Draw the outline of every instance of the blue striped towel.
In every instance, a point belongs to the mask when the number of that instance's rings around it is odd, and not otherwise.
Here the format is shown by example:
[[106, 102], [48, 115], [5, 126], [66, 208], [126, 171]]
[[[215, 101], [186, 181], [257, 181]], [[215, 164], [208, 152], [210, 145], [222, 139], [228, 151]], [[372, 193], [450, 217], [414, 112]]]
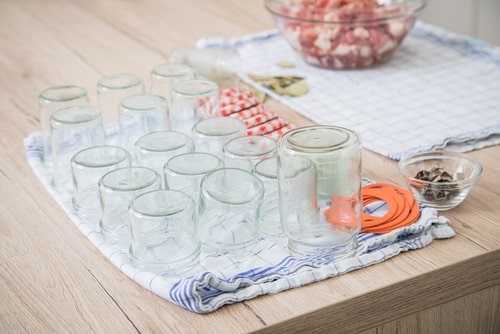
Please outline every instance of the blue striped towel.
[[[220, 38], [204, 38], [198, 41], [197, 47], [236, 48], [243, 59], [242, 81], [262, 90], [285, 105], [319, 124], [332, 124], [352, 129], [360, 133], [364, 147], [385, 156], [397, 160], [406, 155], [422, 151], [444, 149], [464, 152], [500, 144], [500, 48], [491, 46], [479, 40], [451, 33], [440, 28], [418, 21], [415, 27], [389, 61], [379, 66], [361, 70], [331, 71], [308, 65], [298, 56], [275, 30], [230, 39]], [[266, 75], [295, 75], [305, 77], [310, 89], [306, 95], [299, 97], [280, 96], [252, 81], [247, 74]], [[296, 64], [296, 68], [286, 70], [276, 64], [283, 60], [288, 60]]]
[[[80, 220], [73, 209], [71, 199], [71, 191], [55, 190], [51, 185], [52, 172], [42, 161], [43, 152], [40, 133], [33, 133], [24, 139], [25, 150], [27, 161], [38, 179], [84, 235], [93, 243], [106, 258], [126, 275], [142, 286], [177, 305], [197, 313], [206, 313], [214, 311], [224, 305], [246, 300], [265, 294], [275, 293], [346, 273], [358, 269], [382, 262], [403, 252], [424, 247], [436, 239], [453, 237], [455, 234], [447, 218], [438, 215], [434, 209], [422, 208], [421, 217], [416, 223], [384, 235], [377, 235], [366, 233], [360, 234], [358, 238], [359, 246], [354, 257], [335, 262], [330, 262], [320, 259], [313, 261], [298, 260], [290, 256], [287, 250], [285, 237], [263, 236], [255, 246], [247, 252], [236, 257], [224, 255], [220, 256], [202, 253], [199, 264], [189, 272], [177, 277], [165, 277], [139, 269], [131, 263], [128, 254], [113, 247], [106, 243], [97, 225]], [[118, 132], [116, 126], [110, 124], [106, 129], [109, 142], [115, 141]], [[385, 208], [379, 205], [371, 207], [373, 214], [381, 214]]]

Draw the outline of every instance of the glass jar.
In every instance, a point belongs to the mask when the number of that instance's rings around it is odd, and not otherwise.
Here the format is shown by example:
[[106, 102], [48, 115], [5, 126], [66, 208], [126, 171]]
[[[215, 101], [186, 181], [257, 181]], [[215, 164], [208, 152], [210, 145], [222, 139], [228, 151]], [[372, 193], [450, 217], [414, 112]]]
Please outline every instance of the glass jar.
[[278, 173], [281, 221], [288, 240], [288, 247], [292, 255], [298, 258], [321, 257], [327, 260], [335, 260], [353, 255], [357, 246], [357, 235], [360, 230], [362, 221], [361, 172], [361, 142], [358, 134], [346, 128], [323, 125], [318, 125], [294, 129], [281, 137], [278, 143]]
[[228, 88], [238, 86], [239, 82], [239, 76], [242, 66], [242, 62], [241, 57], [236, 49], [224, 48], [191, 48], [177, 47], [170, 53], [169, 60], [170, 63], [176, 63], [188, 65], [194, 69], [199, 77], [207, 79], [216, 82], [220, 88]]

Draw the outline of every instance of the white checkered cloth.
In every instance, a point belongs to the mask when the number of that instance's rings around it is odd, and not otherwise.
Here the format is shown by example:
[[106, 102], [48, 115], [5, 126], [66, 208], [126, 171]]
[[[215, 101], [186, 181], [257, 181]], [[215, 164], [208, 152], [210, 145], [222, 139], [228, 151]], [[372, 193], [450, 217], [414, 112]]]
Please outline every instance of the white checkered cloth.
[[[319, 124], [328, 124], [347, 127], [360, 133], [364, 147], [375, 152], [396, 160], [408, 154], [421, 151], [443, 149], [465, 152], [489, 146], [500, 144], [500, 48], [491, 46], [478, 40], [450, 33], [442, 29], [418, 21], [413, 30], [389, 61], [381, 65], [361, 70], [325, 70], [306, 64], [274, 30], [232, 39], [214, 38], [204, 38], [198, 41], [197, 47], [223, 47], [236, 48], [242, 57], [243, 63], [242, 80], [264, 91], [285, 105]], [[252, 81], [246, 74], [265, 75], [296, 75], [305, 77], [310, 89], [309, 93], [300, 97], [279, 96]], [[291, 69], [284, 69], [276, 64], [283, 60], [291, 60], [298, 67]]]
[[[359, 246], [354, 257], [335, 262], [297, 260], [288, 254], [285, 237], [263, 236], [257, 244], [243, 256], [236, 257], [226, 256], [216, 256], [202, 252], [199, 264], [188, 273], [178, 277], [165, 277], [139, 269], [131, 263], [128, 254], [109, 245], [104, 239], [97, 224], [93, 224], [82, 221], [76, 214], [72, 206], [70, 190], [58, 191], [51, 186], [52, 171], [42, 161], [43, 152], [40, 133], [31, 133], [24, 141], [27, 162], [39, 180], [78, 228], [99, 250], [107, 258], [126, 275], [145, 288], [182, 307], [198, 313], [206, 313], [214, 311], [224, 305], [246, 300], [265, 294], [274, 293], [318, 281], [382, 262], [403, 252], [424, 247], [436, 239], [453, 237], [455, 234], [447, 218], [438, 215], [434, 209], [423, 208], [419, 220], [411, 226], [398, 229], [384, 235], [360, 234], [358, 238]], [[111, 144], [118, 134], [116, 126], [107, 126], [108, 139]], [[385, 212], [383, 207], [372, 207], [372, 214], [376, 215]]]

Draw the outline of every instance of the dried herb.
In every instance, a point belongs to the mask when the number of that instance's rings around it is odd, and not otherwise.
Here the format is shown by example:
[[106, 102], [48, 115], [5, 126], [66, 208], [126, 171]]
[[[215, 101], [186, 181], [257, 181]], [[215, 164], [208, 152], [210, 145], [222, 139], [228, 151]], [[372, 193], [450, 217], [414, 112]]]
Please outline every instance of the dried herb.
[[463, 180], [463, 173], [455, 173], [451, 174], [440, 167], [434, 167], [427, 170], [422, 170], [417, 173], [415, 177], [416, 179], [434, 183], [423, 188], [421, 194], [426, 200], [433, 201], [442, 201], [453, 198], [459, 194], [460, 190], [456, 189], [450, 182], [454, 182]]
[[249, 74], [249, 77], [254, 81], [268, 88], [275, 93], [281, 95], [300, 96], [306, 94], [308, 91], [308, 87], [307, 83], [303, 77], [295, 76], [263, 76], [253, 75]]

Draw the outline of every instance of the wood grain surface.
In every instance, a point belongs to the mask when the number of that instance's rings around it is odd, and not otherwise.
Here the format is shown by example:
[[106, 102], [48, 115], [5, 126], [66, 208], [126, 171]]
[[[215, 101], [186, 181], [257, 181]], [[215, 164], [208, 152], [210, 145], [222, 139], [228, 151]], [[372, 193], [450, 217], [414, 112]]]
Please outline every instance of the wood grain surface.
[[[95, 86], [101, 76], [119, 72], [132, 72], [148, 79], [151, 68], [166, 61], [169, 53], [175, 46], [193, 46], [197, 39], [208, 36], [235, 37], [273, 28], [273, 23], [261, 1], [212, 0], [0, 0], [0, 333], [236, 333], [251, 332], [274, 333], [500, 333], [500, 147], [491, 147], [469, 153], [484, 164], [484, 174], [465, 202], [446, 214], [458, 235], [452, 239], [436, 241], [426, 248], [406, 253], [380, 264], [320, 282], [224, 307], [210, 314], [200, 315], [182, 309], [144, 289], [121, 273], [87, 240], [40, 184], [27, 164], [24, 154], [23, 140], [29, 133], [40, 130], [37, 97], [40, 91], [50, 86], [65, 84], [79, 84], [89, 90], [92, 105], [96, 105]], [[395, 162], [369, 151], [363, 151], [363, 175], [374, 180], [402, 185]], [[267, 104], [300, 126], [312, 123], [270, 99]]]

